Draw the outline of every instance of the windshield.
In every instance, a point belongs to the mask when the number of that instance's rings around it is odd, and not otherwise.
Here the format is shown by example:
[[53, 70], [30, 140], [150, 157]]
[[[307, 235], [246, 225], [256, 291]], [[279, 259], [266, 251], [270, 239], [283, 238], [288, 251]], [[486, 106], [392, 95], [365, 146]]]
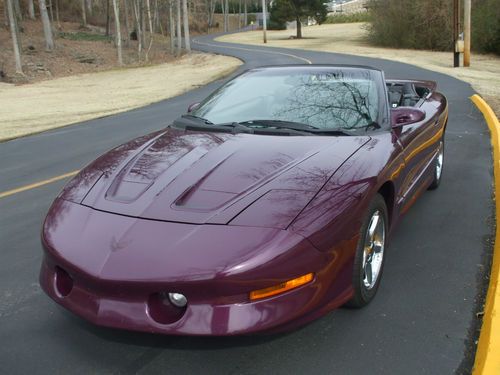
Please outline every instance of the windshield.
[[382, 80], [381, 72], [367, 69], [351, 68], [344, 69], [322, 68], [317, 70], [292, 68], [268, 69], [251, 71], [229, 82], [209, 97], [191, 114], [205, 119], [215, 124], [234, 122], [243, 123], [259, 119], [295, 122], [306, 124], [319, 129], [338, 130], [353, 130], [373, 126], [379, 123], [379, 118], [383, 111], [383, 103], [380, 104]]

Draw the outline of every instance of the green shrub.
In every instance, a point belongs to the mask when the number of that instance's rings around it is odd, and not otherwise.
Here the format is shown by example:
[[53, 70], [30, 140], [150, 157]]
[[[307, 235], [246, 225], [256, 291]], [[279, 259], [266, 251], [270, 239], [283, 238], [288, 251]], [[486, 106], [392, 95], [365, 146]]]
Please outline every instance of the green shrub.
[[[453, 51], [453, 2], [449, 0], [369, 0], [368, 4], [371, 15], [371, 23], [369, 27], [369, 38], [373, 44], [396, 48], [408, 48]], [[472, 47], [474, 51], [500, 54], [500, 0], [473, 0], [472, 7]]]
[[367, 12], [360, 12], [356, 13], [348, 14], [340, 13], [333, 15], [327, 17], [324, 23], [329, 24], [346, 23], [369, 22], [371, 21], [371, 13]]
[[500, 0], [475, 0], [472, 5], [472, 48], [480, 52], [500, 54]]
[[369, 29], [369, 38], [375, 44], [389, 47], [440, 50], [451, 50], [453, 46], [452, 23], [452, 2], [448, 0], [400, 0], [396, 1], [390, 0], [370, 0], [368, 4], [372, 19]]

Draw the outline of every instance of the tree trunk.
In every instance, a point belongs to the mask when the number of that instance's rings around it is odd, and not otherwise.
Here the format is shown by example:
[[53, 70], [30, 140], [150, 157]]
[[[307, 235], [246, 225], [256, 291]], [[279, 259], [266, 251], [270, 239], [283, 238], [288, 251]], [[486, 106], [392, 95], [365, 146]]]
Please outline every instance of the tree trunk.
[[151, 14], [150, 0], [146, 0], [146, 6], [147, 14], [149, 29], [150, 37], [148, 49], [147, 49], [145, 57], [146, 61], [148, 61], [148, 59], [149, 53], [153, 43], [153, 30]]
[[55, 0], [56, 14], [56, 20], [58, 29], [62, 29], [61, 28], [59, 13], [59, 0]]
[[207, 3], [208, 9], [208, 27], [209, 29], [214, 26], [213, 25], [214, 16], [216, 4], [216, 0], [209, 0], [208, 5]]
[[86, 7], [85, 1], [86, 0], [81, 0], [82, 19], [82, 25], [85, 27], [87, 27]]
[[[153, 21], [153, 29], [156, 34], [160, 29], [161, 27], [161, 23], [159, 21], [159, 9], [158, 0], [155, 0], [154, 4]], [[162, 33], [163, 35], [163, 32]]]
[[35, 14], [34, 1], [32, 0], [28, 0], [28, 11], [30, 19], [35, 19]]
[[[9, 27], [9, 18], [7, 8], [7, 4], [5, 4], [3, 9], [4, 13], [4, 25], [7, 27]], [[5, 0], [7, 1], [9, 0]]]
[[124, 6], [124, 12], [125, 26], [126, 36], [125, 43], [127, 47], [129, 46], [130, 42], [130, 30], [129, 17], [128, 0], [123, 0]]
[[122, 53], [121, 36], [120, 22], [119, 11], [119, 6], [118, 1], [120, 0], [113, 0], [113, 6], [115, 22], [116, 36], [116, 43], [118, 58], [118, 63], [120, 66], [123, 65]]
[[55, 30], [53, 24], [54, 26], [54, 16], [53, 11], [52, 0], [50, 0], [49, 5], [46, 5], [46, 6], [48, 9], [50, 18], [51, 26], [53, 27], [53, 31]]
[[176, 0], [176, 4], [177, 18], [176, 22], [177, 30], [177, 55], [180, 56], [181, 52], [182, 44], [181, 25], [181, 0]]
[[296, 18], [296, 27], [297, 33], [296, 35], [297, 39], [301, 39], [302, 37], [302, 27], [301, 23], [300, 18], [298, 15]]
[[224, 19], [225, 25], [225, 30], [223, 31], [228, 32], [229, 30], [229, 0], [225, 0], [225, 21]]
[[244, 26], [245, 28], [248, 24], [248, 19], [247, 4], [247, 0], [244, 0], [244, 19], [243, 24], [244, 22]]
[[144, 7], [144, 0], [141, 0], [140, 3], [140, 23], [142, 28], [141, 32], [142, 40], [143, 47], [146, 48], [147, 36], [147, 34], [146, 29], [147, 31], [146, 23]]
[[110, 4], [109, 0], [106, 0], [106, 28], [105, 35], [108, 36], [110, 35]]
[[15, 59], [16, 73], [23, 74], [21, 58], [19, 44], [19, 38], [17, 33], [16, 20], [14, 14], [14, 8], [11, 0], [7, 0], [7, 11], [8, 15], [11, 34], [13, 44], [14, 54]]
[[16, 18], [16, 20], [21, 21], [22, 21], [22, 14], [19, 0], [14, 0], [13, 4], [14, 6], [14, 14]]
[[19, 24], [22, 22], [22, 18], [20, 12], [20, 7], [19, 0], [15, 0], [12, 4], [13, 10], [13, 15], [14, 19], [15, 33], [18, 46], [18, 50], [22, 53], [22, 48], [20, 34], [19, 28]]
[[190, 40], [189, 25], [189, 18], [188, 13], [187, 0], [183, 0], [183, 10], [184, 28], [184, 32], [185, 48], [188, 53], [191, 52]]
[[238, 29], [241, 29], [242, 25], [241, 23], [242, 21], [242, 0], [239, 0], [238, 17]]
[[54, 48], [54, 44], [51, 25], [48, 14], [45, 0], [39, 0], [39, 5], [41, 18], [42, 20], [44, 33], [46, 44], [46, 50], [51, 52]]
[[139, 1], [140, 0], [133, 0], [134, 16], [136, 23], [136, 33], [138, 44], [138, 52], [139, 58], [140, 60], [142, 49], [142, 37], [141, 32], [142, 34], [140, 22]]
[[92, 14], [92, 0], [85, 0], [88, 14]]
[[175, 53], [175, 25], [174, 16], [173, 12], [174, 8], [173, 0], [169, 0], [169, 16], [170, 36], [170, 51], [172, 55]]

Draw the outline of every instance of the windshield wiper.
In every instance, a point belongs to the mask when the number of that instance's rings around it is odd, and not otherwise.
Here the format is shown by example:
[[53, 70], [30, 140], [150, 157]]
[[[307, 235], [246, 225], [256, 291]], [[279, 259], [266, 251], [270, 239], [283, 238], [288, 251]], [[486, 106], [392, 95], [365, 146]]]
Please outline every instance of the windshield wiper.
[[250, 128], [265, 127], [273, 127], [281, 129], [289, 129], [298, 131], [311, 133], [319, 135], [323, 134], [326, 135], [337, 135], [350, 136], [354, 134], [346, 130], [338, 129], [324, 129], [320, 128], [304, 123], [281, 120], [252, 120], [239, 123], [240, 124], [256, 125]]
[[213, 125], [213, 122], [205, 118], [198, 116], [190, 114], [186, 114], [181, 116], [183, 118], [189, 118], [198, 120], [202, 121], [206, 124]]
[[260, 119], [258, 120], [252, 120], [241, 122], [238, 124], [248, 125], [252, 125], [256, 127], [269, 127], [282, 128], [302, 131], [306, 131], [310, 130], [319, 129], [319, 128], [303, 123], [291, 121], [279, 120], [274, 119], [268, 120]]

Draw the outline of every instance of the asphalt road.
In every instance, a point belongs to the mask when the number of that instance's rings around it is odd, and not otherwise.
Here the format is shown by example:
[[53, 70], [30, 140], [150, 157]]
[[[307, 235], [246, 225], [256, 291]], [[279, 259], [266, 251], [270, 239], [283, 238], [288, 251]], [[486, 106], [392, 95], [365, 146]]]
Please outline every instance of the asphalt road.
[[[216, 43], [208, 37], [200, 37], [194, 43], [195, 48], [239, 57], [247, 63], [242, 69], [262, 65], [304, 63], [304, 58], [316, 63], [361, 64], [382, 68], [390, 78], [416, 78], [436, 80], [451, 104], [446, 143], [445, 168], [441, 187], [436, 191], [426, 193], [412, 208], [399, 227], [389, 249], [383, 282], [376, 299], [363, 310], [339, 309], [299, 330], [280, 335], [225, 338], [201, 338], [158, 336], [120, 331], [96, 327], [60, 308], [41, 292], [37, 279], [42, 254], [39, 239], [40, 226], [49, 205], [63, 185], [61, 181], [0, 199], [0, 374], [59, 373], [83, 374], [96, 373], [256, 373], [291, 374], [299, 373], [338, 374], [434, 374], [468, 373], [474, 351], [477, 299], [483, 289], [492, 228], [492, 165], [487, 127], [468, 97], [474, 93], [468, 84], [447, 76], [397, 62], [326, 53], [272, 49]], [[106, 150], [127, 140], [163, 127], [184, 111], [190, 103], [198, 101], [223, 82], [219, 81], [184, 95], [136, 110], [0, 144], [0, 192], [63, 174], [81, 167]]]

